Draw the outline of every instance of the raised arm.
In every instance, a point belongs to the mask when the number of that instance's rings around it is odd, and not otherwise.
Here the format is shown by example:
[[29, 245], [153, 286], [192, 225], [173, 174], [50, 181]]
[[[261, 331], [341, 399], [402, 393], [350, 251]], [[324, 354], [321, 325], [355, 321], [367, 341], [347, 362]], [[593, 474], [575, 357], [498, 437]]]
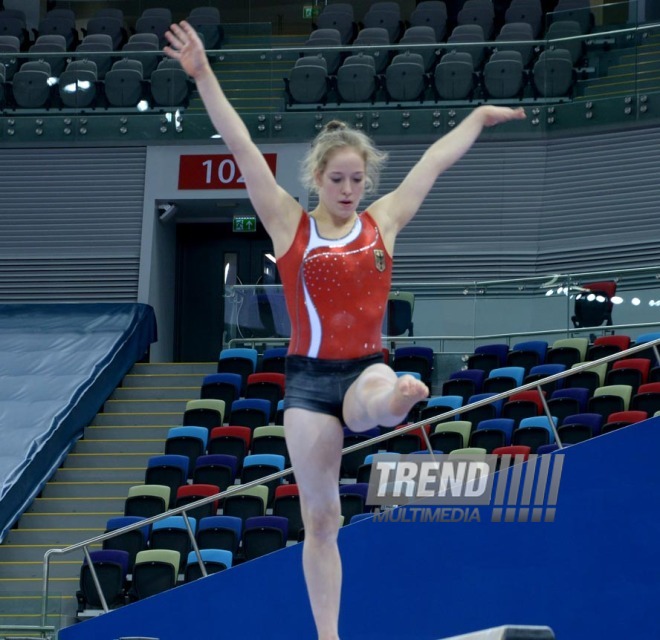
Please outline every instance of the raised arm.
[[279, 256], [288, 247], [296, 229], [301, 212], [300, 204], [278, 185], [262, 154], [252, 140], [246, 126], [225, 95], [210, 65], [201, 40], [192, 26], [184, 21], [179, 24], [173, 24], [165, 35], [170, 45], [164, 48], [164, 52], [169, 56], [180, 61], [183, 68], [194, 80], [212, 123], [233, 155], [244, 179], [249, 197], [262, 223], [273, 241], [275, 251]]
[[368, 209], [377, 221], [388, 245], [392, 249], [396, 235], [410, 220], [417, 211], [438, 177], [462, 157], [470, 148], [479, 136], [483, 128], [526, 117], [523, 108], [513, 109], [488, 105], [477, 108], [454, 129], [431, 145], [395, 190], [379, 199]]

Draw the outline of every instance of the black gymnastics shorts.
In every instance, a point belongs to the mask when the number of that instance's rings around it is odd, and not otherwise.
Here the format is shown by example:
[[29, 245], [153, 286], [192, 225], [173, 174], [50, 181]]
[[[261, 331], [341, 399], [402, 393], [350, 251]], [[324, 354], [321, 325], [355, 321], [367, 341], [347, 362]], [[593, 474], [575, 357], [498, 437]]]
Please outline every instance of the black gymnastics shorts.
[[343, 425], [343, 401], [346, 393], [351, 385], [365, 369], [374, 364], [384, 362], [382, 352], [361, 358], [345, 360], [326, 360], [296, 355], [286, 356], [286, 388], [284, 400], [284, 410], [291, 408], [299, 408], [336, 417]]

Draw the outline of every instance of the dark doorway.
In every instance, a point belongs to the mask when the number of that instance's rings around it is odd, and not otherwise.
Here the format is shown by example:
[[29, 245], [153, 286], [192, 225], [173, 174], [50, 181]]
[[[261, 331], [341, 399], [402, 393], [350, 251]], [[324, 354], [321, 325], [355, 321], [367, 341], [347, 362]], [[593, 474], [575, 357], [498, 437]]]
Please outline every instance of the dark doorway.
[[176, 306], [176, 323], [174, 353], [175, 360], [181, 362], [211, 362], [216, 360], [222, 347], [225, 324], [226, 283], [228, 287], [234, 284], [277, 284], [277, 275], [272, 261], [268, 256], [272, 255], [272, 242], [261, 226], [257, 224], [257, 231], [252, 233], [233, 233], [231, 222], [221, 223], [182, 223], [177, 225]]

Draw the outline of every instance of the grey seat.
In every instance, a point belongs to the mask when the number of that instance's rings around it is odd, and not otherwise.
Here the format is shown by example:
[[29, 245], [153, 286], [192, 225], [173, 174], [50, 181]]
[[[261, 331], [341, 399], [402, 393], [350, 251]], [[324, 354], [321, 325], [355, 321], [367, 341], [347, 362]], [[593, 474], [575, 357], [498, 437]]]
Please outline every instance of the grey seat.
[[457, 25], [480, 25], [483, 31], [484, 39], [488, 40], [492, 35], [495, 16], [495, 11], [491, 0], [467, 0], [458, 14], [457, 19]]
[[[201, 13], [195, 14], [190, 14], [186, 19], [196, 31], [203, 36], [203, 41], [206, 49], [217, 49], [221, 46], [224, 35], [224, 29], [221, 23], [218, 11], [218, 17], [214, 17], [214, 15]], [[207, 8], [214, 9], [212, 6]]]
[[156, 68], [162, 57], [158, 34], [150, 32], [143, 33], [137, 33], [131, 36], [128, 41], [122, 48], [122, 58], [128, 59], [139, 60], [142, 64], [144, 78], [148, 79]]
[[[365, 28], [358, 32], [358, 34], [353, 44], [354, 51], [364, 53], [373, 56], [375, 63], [376, 73], [381, 74], [388, 64], [390, 57], [388, 46], [391, 42], [387, 30], [379, 27], [373, 27], [371, 28]], [[363, 47], [377, 47], [379, 48], [361, 49]]]
[[146, 15], [144, 14], [150, 10], [145, 10], [140, 18], [136, 21], [135, 28], [136, 34], [143, 33], [151, 33], [157, 35], [159, 40], [159, 48], [163, 47], [168, 43], [165, 37], [165, 33], [169, 28], [172, 23], [171, 19], [167, 19], [166, 15], [156, 13], [154, 14], [150, 13]]
[[334, 75], [339, 67], [341, 59], [341, 50], [326, 49], [329, 48], [341, 47], [341, 35], [337, 29], [317, 29], [311, 33], [304, 46], [312, 50], [304, 56], [318, 57], [319, 54], [326, 60], [327, 66], [327, 74]]
[[98, 79], [104, 79], [105, 75], [112, 65], [114, 61], [112, 53], [113, 49], [112, 38], [107, 34], [92, 34], [84, 37], [82, 42], [78, 46], [75, 51], [80, 54], [76, 59], [81, 60], [88, 60], [94, 62], [97, 68], [97, 75]]
[[452, 45], [458, 45], [455, 50], [458, 52], [464, 52], [470, 54], [473, 64], [475, 70], [481, 69], [486, 53], [486, 48], [483, 28], [477, 24], [470, 24], [468, 25], [459, 25], [454, 28], [447, 42]]
[[112, 42], [113, 50], [117, 51], [121, 49], [122, 44], [127, 40], [126, 33], [123, 27], [123, 22], [119, 19], [115, 17], [102, 15], [93, 17], [88, 21], [86, 29], [84, 32], [86, 36], [100, 34], [110, 35]]
[[567, 50], [571, 53], [571, 59], [574, 67], [579, 65], [584, 56], [585, 43], [583, 39], [562, 40], [561, 42], [552, 43], [554, 39], [577, 38], [582, 35], [582, 29], [578, 22], [571, 20], [556, 21], [551, 23], [546, 32], [545, 36], [547, 43], [547, 48], [559, 48]]
[[447, 26], [447, 9], [445, 3], [441, 0], [424, 0], [417, 5], [410, 15], [409, 23], [413, 27], [422, 26], [426, 26], [430, 27], [434, 30], [436, 42], [440, 42], [445, 39]]
[[357, 30], [357, 26], [353, 18], [352, 14], [341, 11], [327, 11], [332, 5], [328, 5], [317, 18], [317, 26], [320, 30], [329, 28], [336, 29], [340, 34], [341, 44], [348, 44], [352, 42], [355, 36]]
[[543, 9], [540, 0], [511, 0], [511, 4], [505, 13], [505, 23], [526, 22], [532, 27], [533, 38], [537, 38], [541, 31], [543, 24]]
[[125, 59], [116, 61], [106, 75], [104, 85], [105, 95], [109, 105], [113, 107], [135, 107], [143, 97], [143, 85], [144, 81], [141, 62], [137, 60]]
[[62, 35], [65, 39], [65, 45], [67, 50], [74, 50], [80, 40], [76, 25], [75, 14], [69, 10], [61, 9], [49, 11], [43, 19], [39, 21], [38, 28], [38, 33], [40, 37], [46, 35]]
[[407, 52], [395, 56], [386, 70], [385, 79], [385, 85], [389, 98], [394, 101], [412, 101], [423, 100], [426, 86], [423, 57], [419, 54]]
[[51, 72], [53, 76], [58, 77], [65, 69], [67, 62], [67, 51], [66, 40], [64, 36], [59, 34], [51, 34], [47, 35], [40, 35], [28, 51], [33, 54], [45, 54], [42, 59], [46, 60], [51, 66]]
[[403, 23], [401, 17], [401, 12], [399, 4], [395, 2], [382, 1], [373, 3], [368, 10], [363, 19], [364, 28], [384, 28], [388, 33], [390, 43], [397, 42], [403, 32]]
[[324, 58], [307, 56], [297, 60], [295, 66], [290, 70], [288, 78], [285, 78], [285, 84], [290, 103], [312, 104], [325, 102], [329, 91], [329, 79], [327, 67], [327, 63]]
[[434, 88], [439, 99], [448, 100], [465, 100], [470, 98], [475, 86], [475, 72], [471, 54], [465, 52], [448, 52], [437, 65], [434, 72]]
[[29, 45], [29, 33], [26, 28], [25, 15], [21, 18], [18, 14], [9, 10], [0, 11], [0, 36], [11, 36], [16, 37], [19, 41], [19, 45], [22, 50]]
[[521, 54], [523, 66], [527, 67], [532, 60], [534, 53], [534, 48], [532, 28], [528, 23], [505, 23], [501, 29], [495, 40], [497, 50], [513, 50], [517, 51]]
[[5, 80], [11, 80], [18, 69], [19, 64], [18, 59], [18, 55], [20, 52], [20, 42], [17, 37], [9, 35], [0, 35], [0, 64], [4, 64], [5, 74]]
[[167, 20], [171, 24], [173, 20], [172, 12], [170, 8], [164, 7], [155, 7], [151, 8], [147, 8], [142, 11], [140, 17], [154, 17], [163, 18]]
[[502, 52], [495, 52], [484, 66], [483, 73], [483, 81], [484, 87], [489, 97], [497, 99], [517, 98], [521, 97], [524, 84], [524, 70], [520, 53], [516, 51], [506, 51]]
[[97, 97], [98, 79], [96, 64], [92, 61], [88, 60], [75, 60], [70, 62], [60, 76], [58, 86], [59, 96], [64, 107], [83, 108], [92, 106], [95, 102]]
[[14, 100], [18, 107], [27, 108], [43, 108], [49, 105], [51, 97], [51, 74], [50, 65], [44, 61], [30, 61], [22, 64], [20, 68], [14, 75], [12, 86]]
[[555, 49], [542, 52], [534, 65], [532, 72], [534, 86], [539, 95], [543, 97], [568, 97], [574, 83], [574, 70], [572, 65], [570, 52], [563, 49]]
[[429, 45], [424, 47], [418, 46], [410, 49], [411, 52], [422, 56], [425, 71], [431, 70], [437, 60], [438, 54], [436, 44], [435, 33], [432, 27], [428, 26], [412, 26], [407, 29], [398, 44], [425, 45]]
[[575, 21], [579, 24], [583, 34], [590, 33], [593, 28], [595, 21], [589, 0], [559, 0], [553, 12], [548, 15], [551, 22], [567, 20]]
[[365, 54], [360, 53], [346, 58], [337, 73], [336, 86], [341, 101], [350, 103], [361, 102], [371, 102], [375, 97], [377, 86], [377, 77], [375, 71], [375, 63], [373, 57]]
[[192, 82], [177, 60], [171, 59], [164, 59], [159, 63], [157, 68], [151, 75], [150, 90], [155, 104], [161, 106], [185, 106], [189, 99], [192, 86]]

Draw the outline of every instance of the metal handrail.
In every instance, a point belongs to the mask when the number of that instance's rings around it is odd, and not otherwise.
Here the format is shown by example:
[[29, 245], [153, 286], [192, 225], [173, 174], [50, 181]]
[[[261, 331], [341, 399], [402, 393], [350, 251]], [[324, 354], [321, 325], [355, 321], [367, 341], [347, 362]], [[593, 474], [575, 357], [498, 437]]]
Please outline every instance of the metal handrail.
[[[202, 572], [206, 576], [206, 571], [189, 522], [186, 512], [257, 486], [282, 478], [293, 473], [293, 468], [291, 467], [244, 484], [235, 485], [224, 491], [138, 522], [63, 548], [50, 549], [44, 554], [43, 571], [42, 610], [42, 625], [46, 626], [50, 558], [54, 555], [64, 555], [83, 548], [93, 580], [98, 591], [104, 612], [108, 611], [97, 576], [89, 556], [88, 547], [136, 529], [140, 529], [153, 523], [174, 515], [183, 514], [192, 545]], [[659, 338], [593, 361], [585, 362], [567, 370], [466, 405], [396, 429], [342, 449], [342, 456], [404, 434], [432, 423], [442, 422], [463, 412], [493, 403], [525, 390], [537, 390], [559, 447], [563, 448], [542, 389], [543, 385], [569, 377], [576, 373], [594, 368], [599, 365], [623, 358], [649, 348], [653, 349], [656, 360], [660, 363]], [[432, 453], [432, 447], [425, 430], [421, 429], [428, 450]]]

